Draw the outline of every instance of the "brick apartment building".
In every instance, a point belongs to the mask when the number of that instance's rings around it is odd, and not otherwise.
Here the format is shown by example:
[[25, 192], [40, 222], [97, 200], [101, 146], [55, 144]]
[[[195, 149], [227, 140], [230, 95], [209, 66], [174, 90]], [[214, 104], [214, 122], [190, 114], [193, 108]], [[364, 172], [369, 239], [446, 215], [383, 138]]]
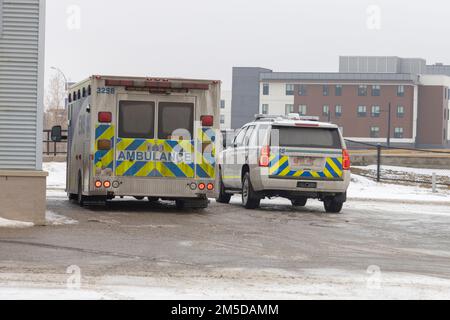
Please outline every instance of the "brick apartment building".
[[340, 57], [339, 72], [329, 73], [274, 72], [266, 68], [233, 68], [233, 81], [231, 123], [231, 128], [238, 128], [253, 119], [255, 114], [261, 113], [274, 115], [294, 113], [320, 117], [321, 121], [330, 121], [339, 125], [347, 138], [365, 142], [382, 143], [386, 142], [389, 130], [389, 109], [391, 119], [390, 123], [391, 143], [424, 147], [448, 147], [450, 139], [449, 103], [450, 67], [439, 64], [427, 65], [425, 59], [407, 59], [396, 57], [347, 57]]

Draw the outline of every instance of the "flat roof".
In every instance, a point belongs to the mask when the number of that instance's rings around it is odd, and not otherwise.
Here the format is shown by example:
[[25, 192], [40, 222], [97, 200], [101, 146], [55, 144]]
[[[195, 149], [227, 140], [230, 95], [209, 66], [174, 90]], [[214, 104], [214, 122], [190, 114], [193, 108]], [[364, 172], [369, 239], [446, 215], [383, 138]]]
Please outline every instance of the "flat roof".
[[387, 73], [341, 73], [337, 72], [331, 73], [320, 73], [298, 72], [274, 72], [272, 73], [261, 73], [260, 78], [261, 81], [302, 81], [306, 80], [323, 81], [393, 81], [397, 81], [417, 83], [419, 79], [418, 75], [409, 74]]

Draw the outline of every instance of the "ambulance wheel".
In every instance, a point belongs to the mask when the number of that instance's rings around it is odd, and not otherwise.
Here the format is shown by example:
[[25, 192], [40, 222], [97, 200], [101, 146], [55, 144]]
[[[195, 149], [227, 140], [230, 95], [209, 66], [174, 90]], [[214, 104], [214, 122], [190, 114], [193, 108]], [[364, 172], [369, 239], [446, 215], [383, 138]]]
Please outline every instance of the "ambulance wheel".
[[148, 197], [148, 201], [151, 203], [155, 203], [159, 201], [159, 198], [155, 197]]
[[136, 200], [140, 201], [144, 200], [144, 197], [142, 196], [137, 196], [133, 198], [137, 199]]
[[82, 194], [83, 186], [82, 188], [82, 183], [81, 174], [79, 175], [78, 184], [78, 190], [77, 201], [79, 205], [79, 206], [83, 207], [85, 203], [86, 197]]
[[218, 203], [227, 204], [229, 204], [232, 196], [231, 194], [227, 194], [223, 182], [221, 173], [220, 172], [219, 189], [219, 194], [216, 200]]
[[78, 199], [78, 195], [77, 194], [69, 193], [68, 194], [68, 198], [70, 201], [74, 201]]

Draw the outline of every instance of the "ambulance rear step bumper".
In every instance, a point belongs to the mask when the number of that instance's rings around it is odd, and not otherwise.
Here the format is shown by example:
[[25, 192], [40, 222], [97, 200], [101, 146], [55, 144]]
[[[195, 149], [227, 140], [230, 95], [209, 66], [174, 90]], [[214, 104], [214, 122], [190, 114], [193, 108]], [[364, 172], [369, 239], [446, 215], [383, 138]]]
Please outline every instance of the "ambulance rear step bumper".
[[214, 183], [214, 180], [202, 179], [185, 179], [163, 178], [149, 178], [127, 177], [116, 177], [111, 179], [120, 183], [120, 187], [109, 190], [111, 192], [116, 196], [135, 196], [167, 198], [197, 198], [201, 195], [206, 195], [208, 191], [201, 191], [197, 189], [192, 189], [191, 186], [192, 183], [198, 184], [202, 182], [206, 184], [209, 183]]

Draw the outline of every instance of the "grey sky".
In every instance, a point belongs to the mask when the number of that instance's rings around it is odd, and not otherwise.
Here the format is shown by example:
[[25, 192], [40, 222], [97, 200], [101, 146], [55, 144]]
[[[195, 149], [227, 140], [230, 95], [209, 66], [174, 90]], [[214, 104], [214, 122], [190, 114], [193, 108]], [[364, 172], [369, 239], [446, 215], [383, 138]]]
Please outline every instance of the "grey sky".
[[[224, 80], [224, 89], [231, 88], [231, 67], [236, 66], [259, 66], [281, 71], [338, 71], [338, 55], [391, 55], [426, 58], [429, 63], [439, 62], [450, 63], [446, 54], [450, 51], [448, 15], [450, 11], [450, 1], [441, 0], [416, 1], [396, 0], [316, 0], [312, 1], [294, 0], [170, 0], [47, 0], [46, 67], [48, 77], [51, 73], [50, 66], [60, 67], [72, 81], [81, 80], [92, 74], [101, 74], [207, 78]], [[377, 5], [381, 10], [381, 24], [379, 30], [369, 29], [366, 24], [369, 17], [367, 10], [370, 5]], [[81, 9], [80, 29], [76, 28], [76, 18], [67, 11], [73, 4]]]

